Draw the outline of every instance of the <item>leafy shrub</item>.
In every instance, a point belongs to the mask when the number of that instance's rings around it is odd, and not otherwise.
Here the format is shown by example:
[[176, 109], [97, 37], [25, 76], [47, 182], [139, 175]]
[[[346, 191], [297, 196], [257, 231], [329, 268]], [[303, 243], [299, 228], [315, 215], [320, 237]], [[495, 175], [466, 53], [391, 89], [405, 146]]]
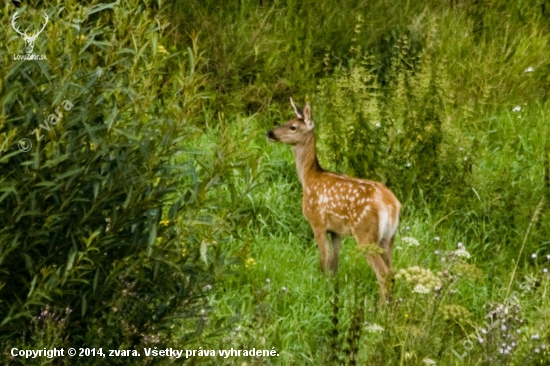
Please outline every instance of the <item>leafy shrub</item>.
[[[197, 71], [198, 52], [196, 47], [182, 52], [169, 44], [169, 25], [161, 2], [148, 5], [138, 0], [124, 0], [116, 3], [67, 1], [44, 9], [52, 19], [36, 42], [35, 51], [47, 54], [48, 61], [14, 61], [8, 56], [22, 52], [22, 39], [10, 31], [0, 34], [9, 52], [2, 54], [0, 136], [0, 341], [8, 348], [47, 307], [51, 312], [67, 314], [59, 339], [70, 339], [72, 348], [81, 344], [98, 347], [133, 348], [140, 344], [162, 345], [171, 340], [174, 324], [182, 324], [184, 331], [176, 340], [184, 342], [200, 332], [204, 324], [200, 311], [204, 305], [204, 287], [217, 279], [212, 276], [223, 268], [224, 249], [217, 244], [230, 228], [225, 216], [220, 216], [212, 202], [221, 183], [205, 169], [197, 169], [192, 148], [203, 100], [209, 96], [202, 92], [206, 81]], [[48, 128], [36, 128], [65, 100], [73, 107], [61, 109], [63, 116]], [[18, 141], [25, 136], [34, 144], [29, 152], [18, 150]], [[217, 164], [216, 176], [223, 174], [225, 161], [221, 156], [208, 164]], [[12, 9], [6, 5], [2, 9], [4, 19], [11, 17]], [[23, 13], [33, 14], [30, 8], [23, 8]]]
[[[443, 60], [436, 59], [431, 48], [424, 50], [418, 55], [410, 55], [408, 38], [404, 36], [399, 46], [395, 48], [391, 63], [383, 77], [377, 75], [372, 57], [360, 56], [347, 67], [336, 66], [334, 74], [323, 79], [318, 88], [318, 110], [320, 150], [325, 165], [352, 175], [385, 181], [404, 201], [417, 190], [432, 192], [446, 186], [456, 186], [463, 183], [469, 172], [469, 165], [461, 163], [458, 149], [450, 152], [449, 146], [455, 145], [446, 122], [449, 118], [443, 96], [449, 93]], [[380, 78], [386, 80], [382, 84]]]

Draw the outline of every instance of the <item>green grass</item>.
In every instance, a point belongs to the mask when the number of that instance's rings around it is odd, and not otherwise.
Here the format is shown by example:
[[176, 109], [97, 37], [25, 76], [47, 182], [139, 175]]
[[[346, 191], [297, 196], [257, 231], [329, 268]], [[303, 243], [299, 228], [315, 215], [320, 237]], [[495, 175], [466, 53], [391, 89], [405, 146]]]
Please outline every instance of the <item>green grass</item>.
[[[465, 351], [462, 344], [477, 327], [484, 327], [487, 313], [506, 300], [506, 290], [526, 227], [518, 229], [495, 227], [499, 220], [480, 220], [484, 210], [491, 212], [495, 203], [488, 201], [489, 187], [475, 187], [480, 198], [470, 189], [469, 194], [475, 197], [473, 207], [442, 207], [437, 209], [415, 198], [404, 202], [404, 214], [394, 251], [394, 267], [396, 271], [414, 266], [428, 268], [434, 273], [447, 270], [457, 277], [451, 284], [446, 284], [438, 297], [413, 293], [413, 286], [398, 280], [396, 284], [393, 304], [387, 309], [376, 308], [378, 286], [373, 272], [356, 249], [355, 241], [351, 238], [345, 239], [340, 258], [338, 316], [338, 337], [333, 335], [335, 288], [334, 279], [321, 273], [316, 245], [310, 228], [301, 214], [301, 190], [289, 146], [266, 142], [260, 114], [250, 119], [238, 117], [222, 130], [231, 136], [245, 134], [249, 159], [262, 158], [257, 188], [252, 190], [244, 210], [253, 214], [237, 228], [238, 238], [231, 245], [231, 251], [242, 260], [232, 268], [234, 273], [211, 291], [210, 304], [213, 308], [212, 319], [237, 317], [238, 321], [231, 325], [227, 335], [199, 340], [196, 346], [208, 344], [210, 349], [227, 349], [276, 348], [281, 356], [273, 359], [251, 360], [247, 357], [226, 359], [223, 364], [272, 364], [293, 365], [334, 363], [335, 356], [347, 365], [351, 359], [346, 351], [354, 340], [359, 343], [357, 362], [376, 365], [421, 364], [425, 357], [447, 365], [463, 364], [453, 353], [453, 348], [460, 356]], [[526, 320], [522, 324], [512, 321], [514, 329], [521, 328], [523, 340], [515, 355], [516, 359], [529, 360], [529, 355], [546, 357], [544, 352], [535, 354], [536, 344], [529, 345], [528, 337], [536, 333], [545, 333], [544, 323], [532, 320], [549, 315], [541, 306], [548, 303], [549, 280], [541, 269], [550, 266], [550, 261], [540, 257], [537, 261], [528, 259], [532, 253], [544, 251], [545, 242], [534, 242], [530, 235], [511, 289], [521, 293], [519, 286], [526, 274], [533, 273], [541, 282], [537, 290], [526, 292], [521, 299], [522, 311], [517, 315]], [[513, 137], [526, 142], [526, 148], [536, 151], [538, 137], [529, 126], [516, 126], [517, 116], [507, 112], [486, 126], [487, 130], [495, 127], [506, 139], [500, 143], [505, 151], [513, 150]], [[498, 353], [504, 332], [499, 328], [491, 331], [483, 344], [477, 343], [464, 359], [465, 364], [490, 364], [510, 360]], [[473, 256], [467, 262], [479, 270], [480, 277], [469, 267], [458, 272], [456, 264], [450, 266], [451, 258], [442, 263], [443, 253], [455, 250], [460, 241]], [[496, 170], [481, 169], [486, 164], [495, 164], [503, 169], [505, 163], [496, 159], [513, 160], [507, 151], [500, 155], [481, 155], [475, 178], [482, 180], [482, 175]], [[472, 313], [468, 319], [445, 320], [445, 306], [458, 305]], [[379, 324], [385, 330], [380, 333], [368, 332], [366, 324]], [[527, 174], [528, 170], [514, 179], [537, 185]], [[402, 241], [402, 237], [415, 237], [420, 246], [412, 246]], [[488, 135], [480, 149], [495, 143]], [[530, 212], [526, 210], [526, 222], [530, 223], [535, 207]], [[361, 326], [359, 331], [352, 329], [358, 318]], [[217, 134], [213, 132], [205, 140], [215, 140]], [[539, 216], [534, 222], [533, 228], [541, 221]], [[517, 160], [523, 161], [528, 157], [516, 156]], [[541, 121], [538, 129], [545, 128]]]

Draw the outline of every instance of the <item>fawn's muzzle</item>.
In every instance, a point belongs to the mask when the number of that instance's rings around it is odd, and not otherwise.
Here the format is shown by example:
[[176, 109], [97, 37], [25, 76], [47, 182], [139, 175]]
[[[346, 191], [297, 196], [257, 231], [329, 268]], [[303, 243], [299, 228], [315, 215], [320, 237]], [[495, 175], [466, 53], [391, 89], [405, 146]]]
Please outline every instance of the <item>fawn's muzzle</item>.
[[275, 135], [272, 129], [271, 131], [267, 132], [266, 135], [267, 139], [272, 141], [276, 141], [278, 140]]

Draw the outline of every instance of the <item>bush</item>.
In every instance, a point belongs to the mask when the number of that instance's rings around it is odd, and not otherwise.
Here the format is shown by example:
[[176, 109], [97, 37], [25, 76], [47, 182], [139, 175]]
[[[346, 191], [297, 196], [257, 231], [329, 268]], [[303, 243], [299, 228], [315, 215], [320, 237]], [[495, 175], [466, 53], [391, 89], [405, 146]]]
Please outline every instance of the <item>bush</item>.
[[[168, 343], [174, 324], [183, 324], [185, 332], [177, 340], [182, 343], [200, 333], [205, 323], [199, 313], [204, 304], [204, 286], [214, 282], [214, 267], [223, 265], [224, 251], [214, 243], [231, 227], [211, 203], [214, 191], [220, 184], [206, 169], [198, 170], [191, 147], [194, 136], [200, 131], [197, 127], [203, 100], [208, 97], [201, 91], [206, 81], [197, 71], [198, 52], [196, 47], [182, 51], [168, 43], [169, 28], [161, 2], [148, 5], [138, 0], [124, 0], [119, 3], [67, 1], [44, 9], [52, 20], [36, 42], [35, 52], [47, 54], [48, 61], [13, 61], [8, 55], [22, 53], [22, 40], [13, 32], [0, 34], [9, 52], [2, 54], [0, 137], [0, 341], [11, 348], [15, 338], [28, 336], [25, 344], [32, 344], [37, 331], [45, 334], [36, 345], [46, 347], [44, 339], [62, 339], [73, 347], [81, 345], [124, 349], [150, 344], [161, 345]], [[57, 337], [46, 336], [53, 330], [50, 325], [40, 326], [45, 313], [66, 319]], [[27, 153], [18, 149], [18, 141], [23, 138], [31, 139], [33, 147]], [[209, 163], [218, 165], [217, 175], [222, 174], [225, 160], [221, 157]], [[12, 9], [5, 5], [2, 10], [5, 20], [12, 16]], [[19, 13], [32, 14], [29, 7]], [[49, 346], [63, 346], [58, 342]]]
[[449, 109], [444, 96], [450, 93], [445, 61], [436, 58], [432, 49], [428, 48], [417, 55], [410, 55], [408, 38], [404, 36], [392, 55], [390, 65], [382, 76], [377, 75], [373, 56], [360, 55], [346, 67], [337, 65], [333, 74], [323, 79], [318, 88], [319, 148], [323, 165], [354, 176], [365, 177], [386, 182], [404, 202], [416, 192], [424, 192], [424, 198], [432, 198], [432, 193], [447, 188], [461, 189], [471, 170], [471, 162], [466, 158], [466, 164], [462, 160], [460, 151], [454, 147], [456, 143], [450, 126], [446, 123], [449, 119]]

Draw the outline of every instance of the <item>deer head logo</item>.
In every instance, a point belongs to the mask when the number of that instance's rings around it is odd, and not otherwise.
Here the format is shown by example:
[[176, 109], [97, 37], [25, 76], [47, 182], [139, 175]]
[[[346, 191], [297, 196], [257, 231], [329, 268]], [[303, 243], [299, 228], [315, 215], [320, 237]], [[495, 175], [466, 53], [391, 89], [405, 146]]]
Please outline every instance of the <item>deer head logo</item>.
[[25, 42], [25, 44], [26, 50], [28, 54], [31, 54], [33, 50], [35, 42], [38, 36], [45, 28], [47, 24], [49, 19], [46, 13], [44, 13], [44, 16], [45, 22], [41, 30], [37, 32], [35, 30], [31, 37], [25, 33], [27, 32], [21, 32], [16, 26], [15, 22], [19, 15], [15, 13], [12, 18], [12, 26], [15, 31], [22, 36]]

